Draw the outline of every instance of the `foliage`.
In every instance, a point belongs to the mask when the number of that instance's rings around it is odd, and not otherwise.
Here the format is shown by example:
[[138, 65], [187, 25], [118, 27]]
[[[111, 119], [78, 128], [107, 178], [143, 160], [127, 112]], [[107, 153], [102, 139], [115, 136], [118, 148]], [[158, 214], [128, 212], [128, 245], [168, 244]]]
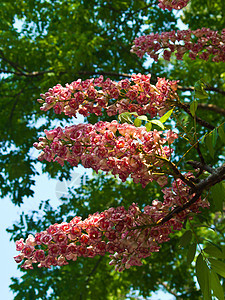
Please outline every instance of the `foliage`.
[[[181, 171], [192, 171], [198, 169], [195, 173], [200, 189], [210, 202], [210, 210], [204, 210], [192, 220], [185, 222], [182, 233], [173, 234], [170, 241], [164, 244], [159, 253], [155, 253], [149, 258], [144, 260], [143, 266], [117, 274], [108, 265], [105, 258], [83, 259], [58, 269], [41, 270], [37, 268], [25, 272], [20, 280], [14, 278], [11, 288], [17, 295], [15, 299], [72, 299], [125, 299], [130, 290], [137, 290], [145, 297], [162, 287], [172, 294], [183, 299], [202, 299], [201, 292], [206, 300], [213, 296], [224, 300], [224, 224], [223, 218], [224, 208], [224, 172], [219, 172], [224, 161], [224, 117], [225, 113], [223, 101], [225, 87], [224, 78], [224, 63], [215, 63], [198, 59], [192, 61], [186, 53], [180, 62], [172, 55], [169, 63], [160, 58], [158, 64], [150, 62], [152, 77], [156, 83], [157, 76], [165, 76], [174, 80], [179, 80], [177, 101], [173, 106], [172, 122], [167, 119], [168, 115], [156, 120], [143, 116], [125, 115], [123, 119], [134, 121], [136, 126], [145, 125], [148, 130], [160, 127], [174, 128], [174, 121], [179, 132], [180, 139], [174, 143], [175, 154], [174, 163]], [[1, 144], [2, 152], [0, 164], [3, 172], [0, 176], [2, 197], [9, 194], [16, 205], [22, 203], [24, 195], [33, 196], [32, 187], [35, 183], [33, 176], [37, 173], [35, 169], [36, 158], [32, 157], [30, 150], [39, 133], [53, 124], [52, 120], [58, 123], [65, 118], [60, 115], [56, 116], [50, 110], [45, 118], [39, 110], [35, 100], [41, 92], [58, 83], [64, 84], [81, 76], [82, 79], [101, 74], [117, 80], [127, 76], [132, 73], [149, 73], [145, 55], [143, 60], [130, 53], [131, 43], [135, 37], [154, 32], [170, 31], [176, 28], [176, 20], [173, 13], [159, 9], [156, 1], [42, 1], [18, 1], [2, 3], [1, 47], [0, 52], [2, 77], [1, 84]], [[23, 234], [24, 238], [30, 233], [43, 230], [51, 224], [57, 222], [68, 221], [76, 214], [87, 217], [89, 213], [103, 210], [111, 206], [123, 205], [127, 208], [133, 201], [143, 206], [152, 202], [155, 197], [163, 201], [159, 186], [154, 183], [148, 184], [145, 189], [129, 181], [123, 184], [115, 179], [99, 174], [75, 191], [71, 191], [71, 199], [65, 200], [56, 212], [47, 201], [41, 204], [40, 209], [44, 214], [39, 217], [37, 211], [27, 215], [8, 230], [16, 241]], [[224, 1], [213, 1], [192, 0], [184, 10], [183, 20], [193, 31], [204, 26], [220, 31], [225, 27], [221, 12], [224, 8]], [[71, 170], [67, 164], [62, 168], [54, 164], [45, 163], [43, 170], [53, 177], [68, 178]], [[90, 123], [96, 123], [99, 117], [91, 115], [87, 118]], [[15, 29], [15, 20], [22, 20], [22, 29]], [[206, 185], [211, 173], [218, 176]], [[194, 275], [196, 275], [202, 292], [197, 289]], [[102, 118], [112, 121], [104, 114]]]

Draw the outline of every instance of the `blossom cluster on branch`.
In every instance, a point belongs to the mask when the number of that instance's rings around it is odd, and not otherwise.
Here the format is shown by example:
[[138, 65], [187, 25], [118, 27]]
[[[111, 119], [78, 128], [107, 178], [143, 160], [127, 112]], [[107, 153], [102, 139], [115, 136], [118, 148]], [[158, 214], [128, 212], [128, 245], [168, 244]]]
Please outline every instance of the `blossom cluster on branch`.
[[158, 61], [160, 50], [163, 54], [163, 58], [169, 61], [173, 52], [175, 52], [176, 57], [178, 60], [182, 60], [184, 54], [189, 52], [189, 57], [194, 60], [198, 57], [199, 59], [207, 60], [211, 57], [213, 62], [225, 62], [225, 29], [223, 29], [221, 33], [219, 33], [208, 28], [200, 28], [202, 29], [190, 30], [178, 30], [176, 33], [175, 31], [158, 33], [139, 37], [135, 39], [131, 51], [141, 57], [141, 59], [146, 52], [152, 58], [156, 61]]
[[178, 10], [182, 9], [183, 8], [187, 5], [190, 0], [158, 0], [159, 2], [158, 6], [164, 10], [167, 9], [170, 11], [173, 9]]
[[45, 94], [41, 94], [42, 99], [37, 99], [42, 105], [41, 110], [46, 111], [53, 108], [56, 114], [64, 113], [70, 117], [74, 116], [78, 113], [84, 116], [88, 116], [91, 112], [97, 115], [102, 115], [102, 111], [104, 108], [109, 116], [120, 114], [127, 111], [136, 112], [140, 115], [146, 114], [150, 114], [151, 117], [155, 117], [160, 110], [166, 106], [166, 99], [174, 99], [174, 93], [177, 88], [177, 81], [170, 81], [163, 78], [158, 78], [156, 85], [152, 85], [150, 82], [151, 75], [133, 74], [130, 80], [124, 79], [118, 82], [110, 80], [108, 77], [105, 82], [102, 75], [97, 78], [93, 78], [83, 81], [79, 79], [63, 87], [60, 83], [51, 88]]
[[161, 168], [165, 162], [161, 160], [158, 156], [169, 159], [172, 151], [171, 145], [179, 136], [171, 130], [168, 130], [162, 138], [162, 132], [156, 130], [148, 132], [145, 127], [137, 127], [126, 123], [120, 124], [115, 120], [110, 123], [101, 121], [93, 125], [89, 124], [83, 124], [73, 125], [64, 129], [60, 127], [52, 130], [45, 130], [46, 137], [40, 137], [38, 142], [33, 145], [39, 150], [43, 150], [39, 156], [39, 160], [56, 161], [62, 165], [67, 161], [73, 166], [77, 166], [80, 162], [86, 168], [91, 168], [97, 172], [101, 170], [108, 172], [111, 171], [113, 175], [118, 175], [122, 181], [125, 181], [130, 174], [136, 184], [139, 182], [145, 187], [151, 181], [156, 180], [161, 186], [165, 185], [167, 181], [164, 173], [160, 174]]
[[[16, 242], [16, 250], [22, 252], [13, 258], [19, 263], [26, 259], [22, 266], [24, 269], [33, 269], [33, 264], [38, 263], [38, 267], [43, 267], [60, 266], [68, 264], [69, 260], [76, 261], [78, 257], [92, 257], [109, 253], [112, 259], [110, 264], [115, 266], [118, 272], [135, 265], [142, 265], [141, 259], [150, 256], [152, 252], [157, 252], [160, 248], [160, 244], [169, 240], [170, 233], [176, 230], [181, 230], [183, 221], [187, 218], [190, 212], [198, 213], [200, 207], [208, 207], [207, 201], [200, 198], [186, 210], [175, 215], [168, 221], [163, 224], [162, 220], [169, 213], [174, 206], [186, 204], [195, 194], [190, 195], [190, 189], [180, 178], [173, 182], [172, 187], [163, 189], [164, 197], [164, 203], [156, 199], [152, 201], [151, 205], [145, 206], [143, 212], [139, 209], [138, 205], [133, 203], [127, 211], [124, 207], [110, 208], [102, 212], [91, 215], [86, 219], [82, 221], [81, 217], [75, 216], [69, 223], [65, 222], [58, 224], [51, 225], [44, 231], [28, 236], [25, 242], [23, 238]], [[190, 178], [192, 174], [185, 174], [185, 176]]]

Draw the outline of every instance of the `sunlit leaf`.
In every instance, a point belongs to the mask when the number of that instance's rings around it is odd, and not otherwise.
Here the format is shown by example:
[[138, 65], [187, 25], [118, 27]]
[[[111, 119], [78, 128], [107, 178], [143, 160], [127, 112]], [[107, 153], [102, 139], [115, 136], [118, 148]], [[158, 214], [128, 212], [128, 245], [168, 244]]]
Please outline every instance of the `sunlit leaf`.
[[137, 117], [134, 121], [134, 125], [137, 127], [140, 127], [142, 123], [142, 121], [138, 118]]
[[128, 112], [123, 112], [125, 113], [121, 113], [118, 117], [119, 122], [124, 123], [133, 123], [132, 119], [131, 118], [131, 114]]
[[146, 129], [148, 132], [151, 131], [152, 127], [152, 124], [149, 122], [145, 124]]
[[159, 120], [161, 123], [165, 123], [170, 117], [173, 112], [173, 109], [170, 110], [162, 116]]
[[150, 122], [153, 124], [157, 125], [159, 127], [163, 130], [165, 129], [164, 125], [162, 124], [163, 123], [158, 120], [151, 120]]

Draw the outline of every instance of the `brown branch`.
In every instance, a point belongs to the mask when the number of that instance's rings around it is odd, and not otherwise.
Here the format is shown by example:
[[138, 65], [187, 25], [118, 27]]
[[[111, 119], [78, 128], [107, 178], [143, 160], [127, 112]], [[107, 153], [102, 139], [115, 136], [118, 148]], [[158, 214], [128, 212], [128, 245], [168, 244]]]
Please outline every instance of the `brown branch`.
[[213, 170], [212, 174], [210, 174], [207, 178], [202, 180], [196, 185], [195, 189], [193, 189], [193, 192], [199, 191], [201, 192], [206, 189], [207, 189], [216, 184], [224, 180], [225, 178], [225, 162], [221, 167], [217, 167], [219, 168]]
[[225, 116], [225, 109], [224, 109], [213, 104], [199, 103], [198, 104], [198, 108], [206, 110], [214, 111], [215, 112]]
[[131, 74], [123, 73], [110, 72], [96, 71], [81, 71], [77, 72], [77, 74], [82, 75], [98, 75], [109, 76], [122, 77], [126, 77], [131, 78], [132, 75]]
[[161, 219], [161, 221], [156, 225], [160, 225], [165, 223], [171, 219], [174, 215], [179, 213], [183, 211], [188, 208], [198, 200], [204, 190], [209, 188], [217, 183], [222, 182], [225, 178], [225, 164], [221, 165], [223, 166], [217, 168], [213, 170], [213, 173], [209, 175], [206, 179], [201, 180], [198, 184], [196, 184], [195, 188], [191, 190], [191, 193], [196, 193], [194, 197], [189, 201], [182, 206], [179, 206], [173, 209], [168, 215]]
[[158, 284], [163, 286], [167, 292], [173, 295], [174, 295], [177, 299], [178, 297], [177, 293], [172, 290], [168, 284], [160, 280], [158, 280]]
[[[1, 74], [2, 73], [9, 74], [13, 74], [17, 76], [34, 77], [40, 76], [44, 74], [50, 73], [54, 73], [55, 72], [51, 70], [41, 71], [25, 72], [19, 71], [21, 72], [11, 71], [13, 70], [8, 70], [0, 69]], [[64, 73], [66, 73], [65, 71]]]
[[[202, 126], [211, 130], [213, 130], [215, 127], [206, 121], [197, 116], [195, 116], [196, 120], [196, 122], [200, 124]], [[173, 102], [174, 104], [180, 108], [181, 108], [186, 112], [193, 118], [192, 114], [191, 113], [189, 108], [190, 106], [184, 103], [181, 103], [180, 100], [178, 104], [178, 102]]]
[[92, 270], [88, 275], [87, 279], [85, 281], [87, 285], [92, 275], [94, 274], [103, 258], [103, 256], [100, 256]]
[[[209, 86], [211, 87], [206, 87], [205, 90], [209, 91], [213, 91], [219, 93], [223, 95], [225, 95], [225, 91], [215, 87]], [[195, 89], [193, 86], [189, 87], [185, 87], [178, 85], [178, 90], [185, 91], [189, 91], [193, 92]]]
[[23, 73], [23, 68], [14, 62], [5, 57], [4, 53], [2, 53], [4, 52], [0, 50], [0, 53], [2, 60], [6, 62], [7, 63], [16, 70], [20, 73]]
[[[17, 76], [34, 77], [35, 77], [50, 73], [54, 73], [57, 71], [55, 70], [38, 71], [28, 72], [19, 72], [0, 69], [1, 74], [2, 73], [9, 74], [13, 74]], [[132, 76], [131, 74], [123, 73], [110, 72], [96, 71], [80, 71], [76, 73], [79, 75], [97, 75], [110, 76], [130, 78]], [[61, 71], [61, 74], [63, 74], [67, 73], [67, 71]]]
[[209, 166], [204, 163], [197, 161], [187, 161], [187, 164], [189, 164], [194, 168], [199, 168], [200, 170], [204, 170], [210, 173], [213, 173], [214, 169], [213, 168]]
[[159, 159], [163, 160], [164, 162], [168, 164], [171, 169], [172, 169], [174, 173], [174, 177], [177, 178], [179, 178], [189, 186], [193, 189], [195, 188], [195, 184], [188, 178], [183, 175], [182, 174], [177, 167], [173, 162], [163, 157], [157, 155], [156, 157]]

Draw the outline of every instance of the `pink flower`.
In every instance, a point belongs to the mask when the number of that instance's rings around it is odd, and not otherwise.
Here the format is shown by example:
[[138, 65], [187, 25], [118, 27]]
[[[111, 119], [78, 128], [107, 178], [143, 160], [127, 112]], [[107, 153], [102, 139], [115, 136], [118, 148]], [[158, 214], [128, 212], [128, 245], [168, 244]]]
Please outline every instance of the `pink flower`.
[[22, 237], [20, 240], [16, 241], [16, 249], [17, 251], [21, 251], [24, 247], [25, 245], [24, 240]]

